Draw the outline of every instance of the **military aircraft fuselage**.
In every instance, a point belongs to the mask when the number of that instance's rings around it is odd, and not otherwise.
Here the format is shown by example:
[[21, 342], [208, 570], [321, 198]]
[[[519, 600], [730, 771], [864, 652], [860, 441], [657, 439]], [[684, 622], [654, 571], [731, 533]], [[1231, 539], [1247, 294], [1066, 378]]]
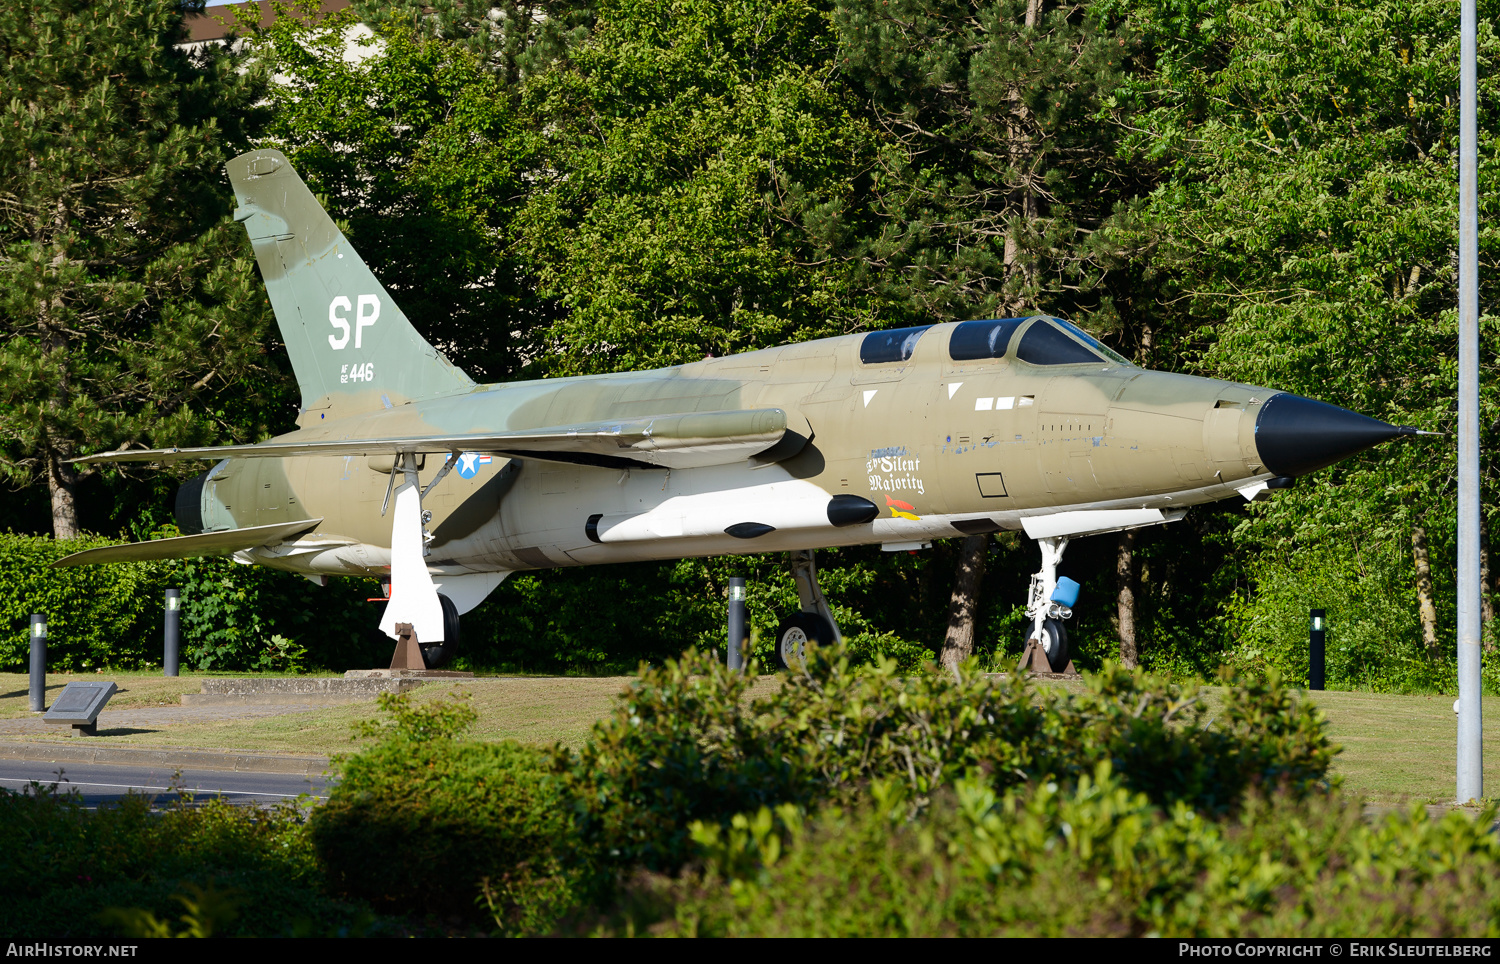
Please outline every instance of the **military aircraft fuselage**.
[[[1127, 509], [1170, 510], [1238, 495], [1239, 488], [1276, 477], [1257, 452], [1255, 427], [1262, 405], [1277, 392], [1204, 378], [1145, 370], [1108, 356], [1041, 364], [1021, 360], [1017, 349], [1036, 326], [1072, 340], [1070, 360], [1095, 352], [1067, 326], [1041, 317], [1011, 322], [999, 357], [955, 359], [950, 343], [959, 324], [911, 330], [909, 347], [872, 354], [867, 334], [825, 339], [653, 371], [485, 385], [467, 393], [330, 419], [326, 411], [305, 411], [300, 434], [335, 439], [494, 433], [650, 415], [780, 408], [801, 447], [787, 457], [692, 468], [583, 464], [467, 453], [425, 497], [430, 570], [455, 574], [872, 543], [906, 547], [935, 539], [1022, 526], [1023, 518], [1076, 510]], [[317, 529], [282, 545], [249, 550], [255, 562], [299, 572], [378, 575], [389, 567], [390, 523], [384, 515], [393, 458], [340, 457], [226, 459], [209, 472], [200, 496], [202, 530], [248, 527], [318, 517]], [[827, 507], [836, 496], [855, 496], [875, 506], [875, 519], [834, 525]], [[421, 477], [427, 485], [442, 459], [429, 456]]]
[[422, 336], [280, 152], [263, 148], [230, 160], [226, 170], [301, 393], [297, 430], [267, 442], [202, 448], [122, 449], [80, 457], [90, 462], [217, 460], [212, 469], [180, 488], [175, 509], [184, 536], [82, 550], [55, 563], [73, 565], [222, 554], [315, 577], [338, 574], [380, 577], [390, 590], [380, 629], [399, 643], [393, 666], [420, 663], [412, 648], [457, 640], [457, 616], [479, 604], [509, 571], [747, 552], [789, 551], [802, 609], [778, 630], [778, 653], [792, 659], [805, 641], [838, 638], [831, 611], [817, 586], [811, 549], [861, 544], [918, 549], [935, 539], [1021, 528], [1042, 548], [1027, 611], [1051, 661], [1068, 662], [1063, 621], [1071, 608], [1055, 572], [1068, 539], [1173, 521], [1194, 503], [1254, 497], [1394, 436], [1415, 432], [1286, 392], [1140, 369], [1065, 320], [1042, 316], [936, 324], [811, 341], [652, 371], [477, 385]]

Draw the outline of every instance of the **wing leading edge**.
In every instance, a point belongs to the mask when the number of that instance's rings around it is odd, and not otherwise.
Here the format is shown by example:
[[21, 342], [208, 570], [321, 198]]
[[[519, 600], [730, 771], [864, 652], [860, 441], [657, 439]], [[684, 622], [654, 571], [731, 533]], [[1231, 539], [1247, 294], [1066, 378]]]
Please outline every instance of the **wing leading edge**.
[[196, 459], [325, 456], [367, 456], [475, 451], [513, 457], [620, 467], [686, 468], [733, 463], [768, 454], [791, 434], [805, 443], [806, 438], [789, 431], [786, 411], [765, 409], [663, 415], [593, 422], [508, 433], [478, 433], [354, 439], [330, 439], [303, 432], [292, 433], [275, 441], [249, 445], [117, 451], [84, 456], [71, 461], [91, 463], [145, 461], [166, 463]]

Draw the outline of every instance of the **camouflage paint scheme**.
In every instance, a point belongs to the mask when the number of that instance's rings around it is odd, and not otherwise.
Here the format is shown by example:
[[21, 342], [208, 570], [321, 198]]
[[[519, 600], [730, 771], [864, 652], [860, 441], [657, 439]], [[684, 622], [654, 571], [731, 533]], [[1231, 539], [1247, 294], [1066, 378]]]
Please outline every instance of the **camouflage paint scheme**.
[[[798, 452], [780, 461], [682, 468], [619, 468], [497, 457], [466, 480], [453, 471], [422, 502], [432, 512], [430, 568], [487, 571], [874, 543], [924, 542], [991, 528], [1021, 528], [1022, 517], [1082, 509], [1172, 509], [1235, 496], [1239, 485], [1272, 478], [1257, 459], [1253, 430], [1259, 407], [1272, 392], [1108, 363], [1038, 367], [1011, 359], [962, 364], [947, 359], [948, 324], [927, 330], [908, 363], [859, 364], [859, 334], [728, 357], [660, 371], [477, 387], [460, 396], [423, 401], [392, 397], [392, 409], [317, 422], [310, 429], [327, 439], [372, 438], [521, 430], [642, 415], [778, 408], [808, 437]], [[256, 561], [298, 571], [372, 574], [389, 564], [390, 523], [379, 512], [389, 481], [391, 456], [225, 460], [211, 473], [203, 497], [205, 529], [237, 528], [321, 517], [318, 529], [291, 543], [252, 551]], [[880, 517], [868, 524], [834, 528], [823, 513], [831, 495], [861, 495], [879, 507]], [[597, 543], [586, 537], [586, 521], [596, 513], [607, 518], [658, 515], [637, 537]], [[776, 525], [776, 531], [749, 540], [727, 536], [722, 530], [741, 521]], [[309, 556], [301, 548], [330, 536], [359, 548]], [[803, 526], [790, 521], [800, 499], [816, 504]], [[1014, 399], [1009, 409], [976, 411], [976, 400]], [[693, 526], [694, 508], [715, 518], [707, 526]]]
[[[909, 330], [890, 361], [862, 361], [865, 333], [802, 343], [653, 371], [476, 386], [419, 335], [279, 153], [263, 149], [232, 160], [228, 171], [304, 397], [296, 431], [255, 446], [106, 453], [89, 460], [222, 458], [205, 476], [198, 505], [202, 535], [77, 553], [70, 563], [230, 552], [245, 561], [301, 573], [387, 576], [392, 565], [394, 495], [416, 479], [392, 466], [409, 455], [419, 466], [427, 572], [463, 612], [473, 607], [512, 570], [876, 543], [892, 548], [915, 548], [936, 539], [1012, 528], [1053, 539], [1171, 521], [1188, 506], [1233, 497], [1258, 497], [1281, 480], [1257, 449], [1257, 424], [1273, 390], [1137, 368], [1064, 323], [1043, 316], [1019, 322], [993, 358], [954, 361], [949, 349], [956, 323]], [[1017, 347], [1037, 326], [1051, 326], [1084, 362], [1034, 365], [1017, 357]]]

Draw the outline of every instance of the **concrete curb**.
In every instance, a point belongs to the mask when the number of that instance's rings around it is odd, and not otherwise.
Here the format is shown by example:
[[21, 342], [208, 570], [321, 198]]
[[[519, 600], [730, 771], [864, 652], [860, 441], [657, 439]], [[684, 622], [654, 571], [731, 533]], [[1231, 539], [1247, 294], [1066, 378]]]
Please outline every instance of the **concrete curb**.
[[276, 694], [248, 695], [190, 694], [180, 696], [181, 706], [290, 706], [310, 710], [368, 701], [374, 698], [366, 695], [338, 695], [307, 693], [299, 694]]
[[294, 774], [313, 776], [321, 775], [329, 765], [328, 758], [315, 756], [192, 749], [163, 749], [120, 746], [93, 746], [24, 741], [0, 741], [0, 759], [36, 762], [170, 767], [176, 769], [221, 770], [248, 772]]
[[403, 693], [423, 686], [430, 679], [402, 677], [324, 678], [320, 677], [231, 677], [204, 679], [200, 694], [221, 697], [301, 697], [357, 699], [373, 699], [384, 693]]

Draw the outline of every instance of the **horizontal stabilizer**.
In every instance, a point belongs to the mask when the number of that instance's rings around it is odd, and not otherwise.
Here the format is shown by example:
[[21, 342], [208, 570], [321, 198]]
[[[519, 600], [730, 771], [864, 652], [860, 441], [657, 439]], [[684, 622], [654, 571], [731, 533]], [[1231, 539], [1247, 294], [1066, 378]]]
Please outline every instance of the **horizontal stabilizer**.
[[774, 408], [636, 417], [514, 432], [357, 439], [331, 439], [308, 432], [292, 433], [274, 441], [252, 445], [117, 451], [85, 456], [72, 461], [93, 463], [137, 461], [174, 462], [193, 459], [267, 457], [349, 456], [477, 452], [519, 458], [619, 467], [644, 466], [683, 468], [735, 463], [754, 457], [779, 444], [788, 431], [787, 412]]
[[223, 555], [242, 550], [273, 544], [316, 527], [323, 520], [319, 518], [277, 524], [235, 529], [90, 549], [71, 554], [52, 563], [52, 567], [65, 567], [89, 564], [155, 560]]

